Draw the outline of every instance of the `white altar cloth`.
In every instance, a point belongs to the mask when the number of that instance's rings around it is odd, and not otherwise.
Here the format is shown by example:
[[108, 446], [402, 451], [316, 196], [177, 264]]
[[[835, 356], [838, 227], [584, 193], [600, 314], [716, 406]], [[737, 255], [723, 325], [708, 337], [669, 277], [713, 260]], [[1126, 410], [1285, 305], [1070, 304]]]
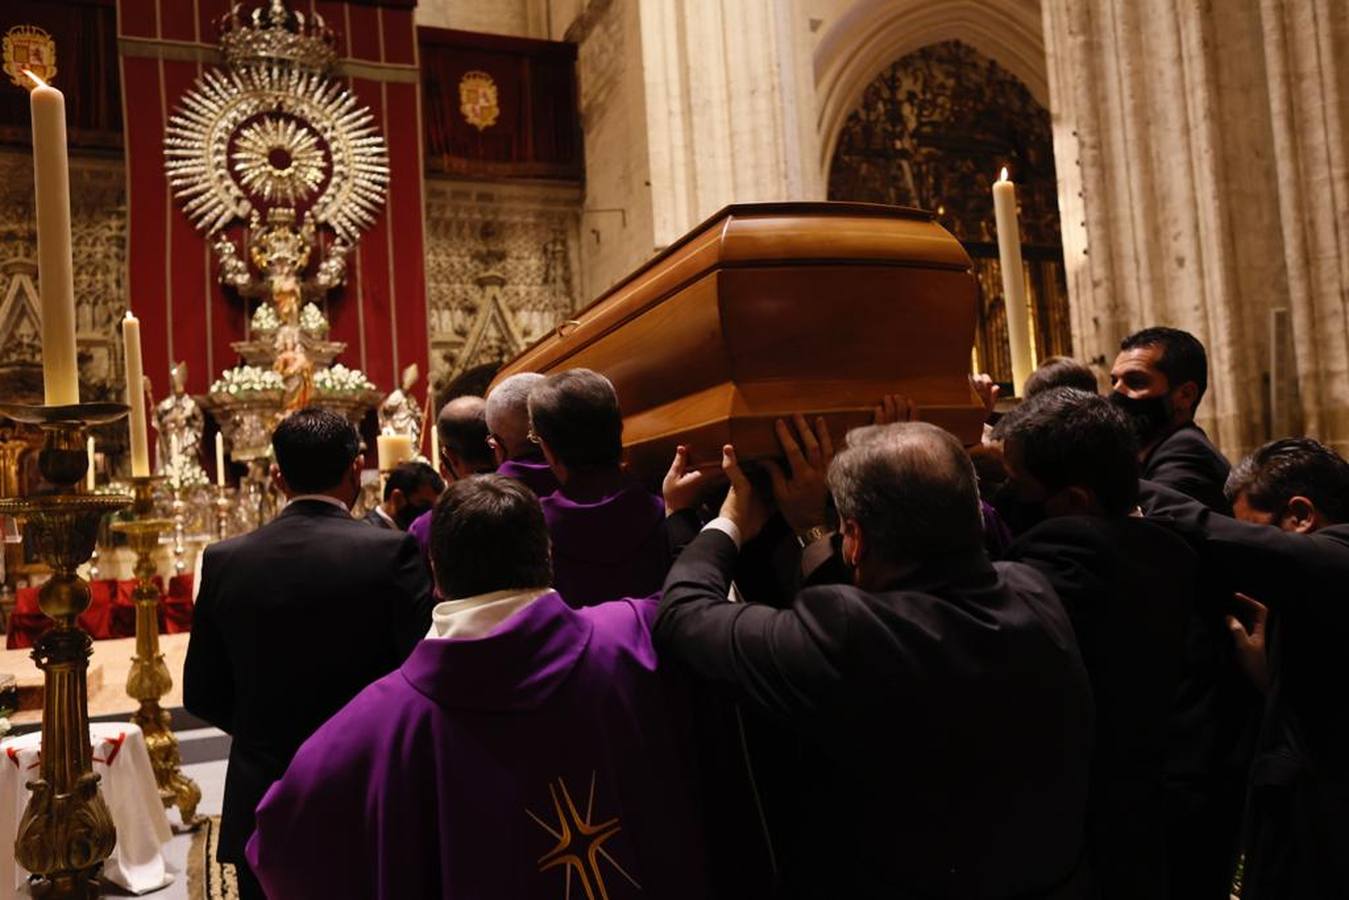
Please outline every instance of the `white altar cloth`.
[[[93, 770], [101, 776], [100, 788], [117, 830], [117, 843], [103, 870], [103, 878], [139, 895], [162, 887], [173, 880], [166, 867], [162, 846], [173, 837], [169, 821], [159, 795], [142, 731], [136, 724], [115, 723], [91, 723], [90, 730], [93, 753]], [[41, 732], [0, 740], [0, 898], [20, 897], [29, 873], [16, 862], [13, 849], [21, 816], [30, 796], [26, 783], [40, 776]]]

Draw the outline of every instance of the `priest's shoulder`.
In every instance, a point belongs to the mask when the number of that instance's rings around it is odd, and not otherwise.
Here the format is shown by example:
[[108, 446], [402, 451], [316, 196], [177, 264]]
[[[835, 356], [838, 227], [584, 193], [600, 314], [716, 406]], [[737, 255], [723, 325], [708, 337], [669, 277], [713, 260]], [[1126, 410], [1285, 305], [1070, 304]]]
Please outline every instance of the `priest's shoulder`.
[[592, 649], [603, 647], [633, 651], [644, 657], [652, 653], [651, 633], [659, 612], [659, 594], [644, 598], [627, 598], [581, 608], [575, 612], [592, 625]]

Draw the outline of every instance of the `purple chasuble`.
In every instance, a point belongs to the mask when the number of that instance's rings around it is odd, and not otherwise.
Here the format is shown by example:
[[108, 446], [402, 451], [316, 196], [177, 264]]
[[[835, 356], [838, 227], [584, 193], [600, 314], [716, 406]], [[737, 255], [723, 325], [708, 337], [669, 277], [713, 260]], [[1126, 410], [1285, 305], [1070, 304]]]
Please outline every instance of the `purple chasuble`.
[[540, 498], [548, 496], [559, 488], [559, 483], [551, 468], [542, 456], [511, 459], [504, 462], [496, 470], [499, 475], [514, 478], [521, 482]]
[[703, 855], [682, 744], [688, 730], [686, 701], [665, 673], [658, 673], [650, 636], [656, 602], [627, 600], [574, 611], [553, 591], [525, 607], [481, 639], [428, 639], [421, 642], [400, 669], [370, 685], [308, 739], [257, 808], [257, 829], [247, 845], [247, 859], [270, 896], [288, 898], [494, 898], [554, 900], [561, 897], [690, 898], [707, 896]]
[[406, 532], [414, 538], [429, 569], [429, 548], [431, 527], [434, 511], [434, 508], [421, 515], [412, 522]]
[[540, 498], [552, 542], [554, 586], [568, 604], [578, 608], [627, 597], [646, 597], [660, 592], [671, 562], [666, 531], [664, 502], [618, 471], [578, 473], [554, 493]]

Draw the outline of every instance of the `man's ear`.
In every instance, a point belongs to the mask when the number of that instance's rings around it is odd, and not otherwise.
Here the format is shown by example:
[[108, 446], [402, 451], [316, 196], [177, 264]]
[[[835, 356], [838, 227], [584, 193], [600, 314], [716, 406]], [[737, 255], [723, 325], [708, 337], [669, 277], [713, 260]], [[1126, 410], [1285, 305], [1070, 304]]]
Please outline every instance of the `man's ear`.
[[395, 508], [401, 508], [406, 502], [406, 498], [404, 493], [400, 488], [396, 488], [391, 491], [389, 499], [393, 504]]
[[285, 480], [277, 463], [273, 462], [269, 468], [269, 475], [272, 483], [276, 485], [283, 495], [290, 496], [292, 492]]
[[565, 464], [561, 463], [557, 458], [546, 441], [540, 439], [539, 446], [541, 451], [546, 461], [560, 481], [565, 481], [567, 474]]
[[867, 547], [866, 538], [858, 522], [853, 519], [845, 519], [842, 523], [842, 532], [843, 542], [842, 549], [844, 562], [855, 568], [866, 555]]
[[1321, 517], [1314, 504], [1310, 499], [1299, 495], [1291, 498], [1288, 502], [1279, 526], [1286, 531], [1304, 534], [1317, 530], [1321, 525]]
[[1173, 402], [1177, 408], [1182, 408], [1192, 417], [1196, 409], [1199, 393], [1197, 384], [1192, 381], [1187, 381], [1172, 391]]

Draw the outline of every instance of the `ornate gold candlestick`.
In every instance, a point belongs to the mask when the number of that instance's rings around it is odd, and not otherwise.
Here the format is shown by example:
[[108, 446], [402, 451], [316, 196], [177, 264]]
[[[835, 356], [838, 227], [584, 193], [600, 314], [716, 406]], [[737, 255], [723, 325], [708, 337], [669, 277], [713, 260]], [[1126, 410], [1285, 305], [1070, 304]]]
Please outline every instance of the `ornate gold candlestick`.
[[229, 519], [233, 504], [228, 495], [228, 488], [224, 485], [217, 485], [217, 497], [214, 502], [216, 534], [217, 540], [224, 540], [228, 535], [228, 529]]
[[93, 403], [54, 407], [2, 404], [0, 413], [18, 421], [41, 426], [46, 436], [38, 458], [39, 471], [53, 489], [39, 496], [0, 499], [0, 515], [15, 516], [25, 521], [25, 539], [53, 572], [39, 592], [39, 607], [56, 625], [37, 639], [32, 655], [45, 677], [40, 778], [27, 784], [32, 795], [20, 821], [14, 850], [16, 860], [34, 876], [31, 885], [33, 896], [55, 898], [88, 898], [98, 896], [98, 874], [115, 845], [116, 831], [99, 789], [99, 776], [93, 773], [88, 719], [86, 675], [92, 640], [75, 622], [90, 603], [90, 587], [75, 571], [92, 553], [101, 517], [128, 505], [132, 498], [122, 495], [94, 495], [78, 492], [87, 469], [86, 426], [119, 420], [127, 414], [126, 405]]
[[127, 693], [141, 705], [130, 719], [143, 730], [161, 799], [165, 806], [177, 805], [184, 827], [194, 828], [200, 823], [195, 810], [202, 796], [199, 787], [181, 772], [181, 759], [177, 740], [171, 729], [169, 714], [159, 706], [159, 701], [172, 687], [172, 678], [159, 647], [158, 613], [160, 593], [154, 582], [156, 568], [153, 558], [161, 534], [176, 526], [173, 520], [154, 517], [154, 489], [163, 476], [132, 477], [134, 520], [114, 523], [113, 530], [125, 534], [136, 558], [134, 571], [138, 582], [132, 594], [136, 610], [136, 649], [127, 681]]

